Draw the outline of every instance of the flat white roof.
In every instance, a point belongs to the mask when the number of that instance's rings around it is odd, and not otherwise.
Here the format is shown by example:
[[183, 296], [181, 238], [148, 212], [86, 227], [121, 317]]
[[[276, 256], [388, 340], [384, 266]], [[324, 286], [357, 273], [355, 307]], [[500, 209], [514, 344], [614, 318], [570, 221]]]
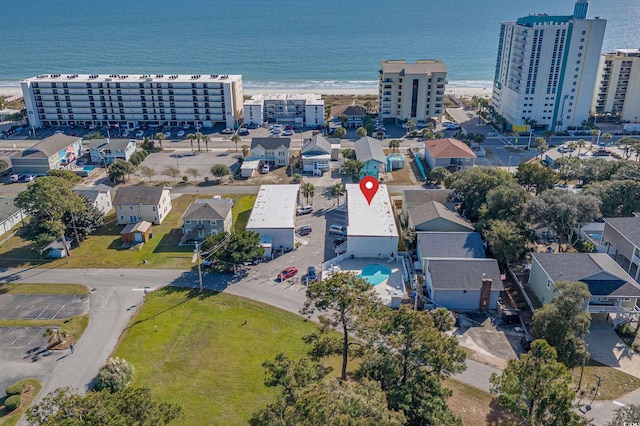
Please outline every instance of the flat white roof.
[[291, 228], [295, 228], [295, 217], [300, 185], [283, 184], [285, 185], [262, 185], [257, 196], [254, 206], [247, 224], [246, 229]]
[[[323, 102], [320, 94], [313, 94], [260, 94], [252, 96], [250, 100], [251, 102], [274, 101], [272, 100], [285, 101], [306, 101], [307, 103], [312, 102]], [[245, 101], [245, 104], [249, 102], [250, 101]]]
[[245, 160], [241, 166], [241, 170], [253, 169], [257, 169], [259, 167], [261, 160]]
[[389, 195], [386, 185], [381, 184], [370, 205], [362, 193], [358, 184], [347, 184], [346, 188], [348, 217], [347, 236], [385, 236], [397, 237], [398, 233]]
[[43, 81], [66, 82], [79, 82], [83, 83], [90, 82], [133, 82], [137, 83], [148, 82], [187, 83], [199, 83], [218, 82], [241, 81], [243, 76], [239, 75], [211, 74], [194, 74], [190, 75], [168, 74], [67, 74], [43, 74], [22, 80], [26, 82], [39, 82]]

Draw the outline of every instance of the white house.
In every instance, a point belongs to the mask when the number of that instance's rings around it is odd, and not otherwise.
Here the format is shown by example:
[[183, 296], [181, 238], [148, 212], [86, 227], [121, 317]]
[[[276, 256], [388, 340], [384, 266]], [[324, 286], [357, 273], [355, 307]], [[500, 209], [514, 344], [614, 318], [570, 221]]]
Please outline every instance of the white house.
[[[291, 250], [295, 248], [295, 224], [296, 210], [298, 203], [300, 185], [262, 185], [260, 189], [245, 229], [260, 234], [262, 245], [273, 250]], [[268, 250], [264, 256], [269, 257]]]
[[95, 207], [102, 212], [105, 217], [112, 209], [113, 207], [111, 193], [111, 187], [103, 184], [92, 186], [83, 186], [79, 185], [73, 188], [73, 191], [89, 200], [92, 204]]
[[331, 157], [335, 146], [321, 135], [315, 135], [310, 139], [306, 139], [301, 151], [303, 171], [308, 172], [312, 172], [315, 170], [325, 171], [330, 169], [330, 162], [333, 158]]
[[121, 159], [127, 162], [136, 151], [136, 141], [132, 139], [97, 139], [89, 141], [88, 146], [91, 162], [93, 164], [108, 165], [117, 159]]
[[250, 100], [244, 101], [243, 107], [244, 113], [244, 121], [248, 124], [258, 124], [264, 121], [312, 127], [322, 125], [324, 121], [324, 100], [321, 99], [321, 95], [313, 94], [269, 94], [261, 95], [254, 95]]
[[171, 198], [171, 188], [167, 187], [144, 187], [134, 186], [132, 187], [123, 187], [119, 188], [113, 201], [113, 205], [115, 206], [117, 223], [123, 225], [139, 222], [143, 220], [160, 225], [172, 207]]
[[16, 225], [24, 220], [25, 216], [23, 211], [14, 205], [15, 197], [0, 196], [0, 236], [6, 233], [10, 230]]
[[253, 138], [251, 143], [249, 160], [261, 160], [265, 163], [275, 167], [287, 166], [289, 164], [290, 146], [291, 140], [287, 137], [268, 137], [264, 138]]
[[363, 121], [366, 111], [364, 107], [356, 105], [340, 105], [336, 106], [332, 106], [330, 114], [334, 121], [340, 121], [346, 115], [346, 123], [344, 123], [345, 127], [350, 128], [357, 128], [363, 126]]
[[389, 194], [386, 185], [381, 185], [369, 204], [357, 184], [346, 184], [346, 193], [348, 217], [347, 232], [347, 254], [354, 257], [373, 257], [396, 258], [398, 251], [398, 232]]

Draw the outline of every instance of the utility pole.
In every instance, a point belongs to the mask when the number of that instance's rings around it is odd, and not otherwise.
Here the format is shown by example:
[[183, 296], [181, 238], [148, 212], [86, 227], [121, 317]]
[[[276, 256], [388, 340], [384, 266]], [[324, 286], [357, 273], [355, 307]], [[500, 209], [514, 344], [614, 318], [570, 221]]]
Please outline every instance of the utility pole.
[[69, 255], [70, 257], [69, 249], [67, 243], [66, 238], [64, 234], [64, 230], [62, 231], [61, 232], [61, 239], [65, 253], [66, 263], [69, 263]]
[[587, 358], [589, 353], [588, 352], [588, 344], [586, 348], [586, 350], [582, 362], [580, 375], [578, 387], [577, 389], [580, 390], [582, 382], [584, 370]]
[[196, 240], [195, 245], [196, 249], [196, 258], [198, 270], [199, 286], [200, 292], [204, 291], [203, 290], [203, 283], [201, 267], [200, 251], [199, 244]]

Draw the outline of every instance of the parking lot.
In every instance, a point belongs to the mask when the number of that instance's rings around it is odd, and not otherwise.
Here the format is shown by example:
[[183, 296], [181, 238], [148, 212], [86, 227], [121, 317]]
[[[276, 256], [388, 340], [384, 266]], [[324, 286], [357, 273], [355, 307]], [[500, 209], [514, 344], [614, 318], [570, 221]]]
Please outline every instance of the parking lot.
[[0, 318], [5, 319], [44, 319], [67, 318], [88, 313], [89, 309], [89, 295], [42, 295], [20, 294], [5, 294], [0, 297]]
[[[157, 174], [151, 178], [156, 181], [174, 181], [173, 177], [162, 172], [167, 166], [174, 167], [180, 170], [180, 175], [175, 178], [176, 181], [182, 181], [182, 176], [187, 175], [190, 181], [203, 181], [206, 176], [212, 179], [219, 179], [213, 177], [210, 170], [212, 165], [219, 164], [227, 165], [233, 174], [239, 166], [238, 160], [241, 156], [241, 153], [213, 152], [195, 152], [180, 150], [172, 152], [159, 152], [149, 156], [140, 164], [154, 170]], [[199, 171], [195, 180], [193, 174], [187, 172], [187, 169], [194, 169]], [[148, 177], [141, 174], [140, 167], [136, 173], [136, 175], [143, 179], [148, 180]]]
[[50, 352], [46, 348], [48, 337], [42, 337], [47, 327], [0, 327], [0, 359], [2, 359], [2, 374], [0, 374], [0, 389], [4, 389], [8, 386], [24, 378], [27, 371], [27, 377], [46, 377], [55, 365], [55, 361], [67, 355]]

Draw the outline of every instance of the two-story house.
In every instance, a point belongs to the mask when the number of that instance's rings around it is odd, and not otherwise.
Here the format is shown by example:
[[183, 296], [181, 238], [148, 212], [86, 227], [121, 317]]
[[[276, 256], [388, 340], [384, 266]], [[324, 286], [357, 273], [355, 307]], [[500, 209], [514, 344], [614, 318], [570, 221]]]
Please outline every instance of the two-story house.
[[56, 170], [61, 168], [65, 168], [76, 161], [81, 152], [82, 146], [82, 138], [74, 136], [68, 136], [61, 133], [55, 134], [24, 150], [20, 156], [11, 157], [12, 168], [14, 173], [21, 174], [46, 175], [49, 170]]
[[342, 121], [344, 115], [346, 118], [346, 122], [343, 123], [344, 127], [349, 128], [357, 128], [363, 126], [363, 121], [366, 111], [364, 107], [355, 105], [341, 105], [337, 106], [332, 106], [330, 114], [333, 120], [338, 121]]
[[380, 141], [367, 136], [361, 138], [355, 142], [354, 147], [355, 147], [356, 159], [364, 164], [364, 166], [360, 174], [361, 178], [365, 176], [372, 176], [378, 179], [380, 174], [386, 171], [386, 158]]
[[103, 184], [93, 186], [83, 186], [79, 185], [73, 188], [73, 191], [89, 200], [92, 204], [95, 207], [102, 212], [105, 217], [113, 208], [111, 193], [111, 187]]
[[133, 187], [121, 187], [117, 192], [113, 202], [116, 212], [117, 223], [123, 225], [140, 222], [144, 220], [156, 224], [161, 224], [166, 216], [172, 208], [171, 195], [171, 188], [167, 187], [143, 187], [135, 186]]
[[303, 171], [308, 172], [312, 172], [315, 170], [325, 171], [330, 169], [330, 160], [338, 160], [340, 144], [331, 142], [336, 140], [328, 140], [320, 135], [315, 135], [309, 139], [305, 139], [301, 152]]
[[98, 139], [96, 140], [91, 140], [88, 145], [91, 162], [93, 164], [108, 165], [117, 159], [128, 161], [136, 151], [136, 141], [132, 139], [129, 140], [125, 139]]
[[634, 213], [634, 217], [604, 218], [605, 224], [603, 234], [603, 244], [607, 244], [607, 253], [611, 255], [627, 272], [638, 280], [640, 273], [640, 213]]
[[287, 166], [289, 162], [291, 140], [287, 137], [268, 137], [264, 138], [252, 138], [250, 149], [250, 157], [246, 160], [260, 160], [269, 165], [275, 167]]
[[448, 138], [429, 140], [425, 141], [425, 160], [431, 169], [438, 167], [442, 167], [455, 170], [474, 166], [477, 157], [471, 149], [463, 142], [456, 139]]
[[201, 241], [209, 235], [216, 234], [222, 232], [231, 232], [233, 224], [232, 219], [232, 215], [233, 199], [197, 199], [186, 210], [181, 219], [183, 223], [182, 229], [183, 233], [182, 242], [192, 241], [196, 240]]

